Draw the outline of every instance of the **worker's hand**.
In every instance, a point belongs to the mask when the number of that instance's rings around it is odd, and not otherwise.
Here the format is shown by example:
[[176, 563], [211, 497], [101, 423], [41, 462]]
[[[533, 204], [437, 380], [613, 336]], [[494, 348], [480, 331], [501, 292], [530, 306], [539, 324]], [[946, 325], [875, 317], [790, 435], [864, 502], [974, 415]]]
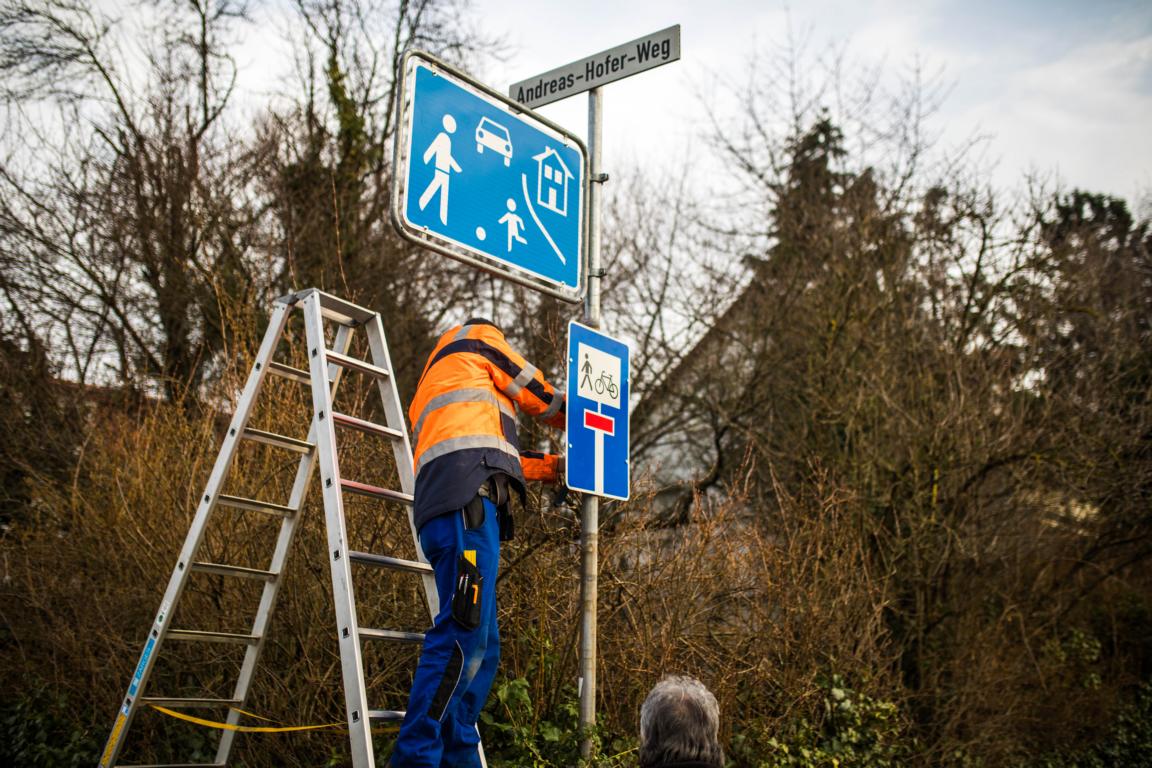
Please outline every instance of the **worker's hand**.
[[567, 501], [569, 493], [567, 487], [562, 483], [553, 487], [550, 496], [550, 507], [555, 508], [567, 506]]
[[544, 513], [544, 518], [551, 529], [566, 531], [569, 535], [573, 535], [574, 526], [578, 529], [580, 502], [580, 494], [569, 491], [566, 486], [561, 484], [552, 488], [547, 502], [548, 506]]
[[566, 483], [565, 468], [566, 464], [563, 455], [559, 455], [557, 465], [556, 480], [551, 490], [549, 506], [555, 511], [566, 510], [570, 512], [573, 506], [569, 501], [570, 493]]

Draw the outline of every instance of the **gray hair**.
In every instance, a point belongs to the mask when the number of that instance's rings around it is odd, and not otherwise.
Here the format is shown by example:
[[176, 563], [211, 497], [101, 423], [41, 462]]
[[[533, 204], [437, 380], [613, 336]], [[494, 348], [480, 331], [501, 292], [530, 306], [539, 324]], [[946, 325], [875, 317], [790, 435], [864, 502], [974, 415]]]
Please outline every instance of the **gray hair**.
[[698, 762], [721, 768], [724, 763], [724, 753], [719, 741], [719, 708], [715, 696], [697, 679], [685, 676], [668, 676], [655, 685], [641, 707], [639, 761], [640, 768], [687, 762]]

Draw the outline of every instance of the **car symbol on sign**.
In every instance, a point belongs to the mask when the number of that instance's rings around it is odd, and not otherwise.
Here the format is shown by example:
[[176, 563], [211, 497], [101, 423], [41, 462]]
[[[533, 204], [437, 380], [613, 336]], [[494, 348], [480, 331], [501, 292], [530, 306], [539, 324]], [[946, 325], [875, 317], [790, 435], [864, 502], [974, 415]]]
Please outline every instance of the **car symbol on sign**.
[[477, 151], [482, 154], [486, 146], [504, 157], [504, 165], [509, 167], [512, 156], [512, 146], [507, 128], [485, 117], [481, 119], [476, 131]]

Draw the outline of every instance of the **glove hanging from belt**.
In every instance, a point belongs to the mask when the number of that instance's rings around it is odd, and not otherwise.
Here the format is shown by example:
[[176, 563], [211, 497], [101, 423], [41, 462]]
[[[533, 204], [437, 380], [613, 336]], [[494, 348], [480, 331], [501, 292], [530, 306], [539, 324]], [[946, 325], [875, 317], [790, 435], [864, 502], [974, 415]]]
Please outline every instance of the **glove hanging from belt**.
[[482, 484], [478, 491], [478, 496], [487, 498], [494, 503], [497, 507], [506, 506], [509, 499], [509, 494], [508, 477], [502, 473], [495, 473], [488, 478], [486, 482]]
[[514, 536], [514, 523], [509, 504], [509, 488], [508, 477], [502, 473], [497, 473], [490, 476], [479, 488], [476, 495], [465, 507], [465, 516], [469, 528], [479, 527], [484, 521], [483, 501], [486, 497], [497, 509], [500, 541], [508, 541]]

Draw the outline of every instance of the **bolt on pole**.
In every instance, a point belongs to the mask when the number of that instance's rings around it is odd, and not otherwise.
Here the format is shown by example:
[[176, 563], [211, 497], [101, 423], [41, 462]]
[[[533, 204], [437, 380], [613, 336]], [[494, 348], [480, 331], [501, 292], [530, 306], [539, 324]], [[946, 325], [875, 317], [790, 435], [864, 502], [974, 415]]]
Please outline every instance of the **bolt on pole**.
[[[598, 552], [598, 525], [599, 497], [585, 493], [582, 500], [581, 531], [582, 591], [581, 677], [580, 698], [581, 759], [588, 760], [592, 759], [594, 746], [591, 730], [595, 725], [597, 640]], [[605, 179], [602, 169], [602, 93], [600, 88], [593, 88], [589, 93], [589, 120], [588, 143], [590, 159], [588, 288], [585, 300], [584, 321], [587, 326], [598, 329], [601, 324], [600, 292], [601, 268], [600, 240], [601, 186]]]

